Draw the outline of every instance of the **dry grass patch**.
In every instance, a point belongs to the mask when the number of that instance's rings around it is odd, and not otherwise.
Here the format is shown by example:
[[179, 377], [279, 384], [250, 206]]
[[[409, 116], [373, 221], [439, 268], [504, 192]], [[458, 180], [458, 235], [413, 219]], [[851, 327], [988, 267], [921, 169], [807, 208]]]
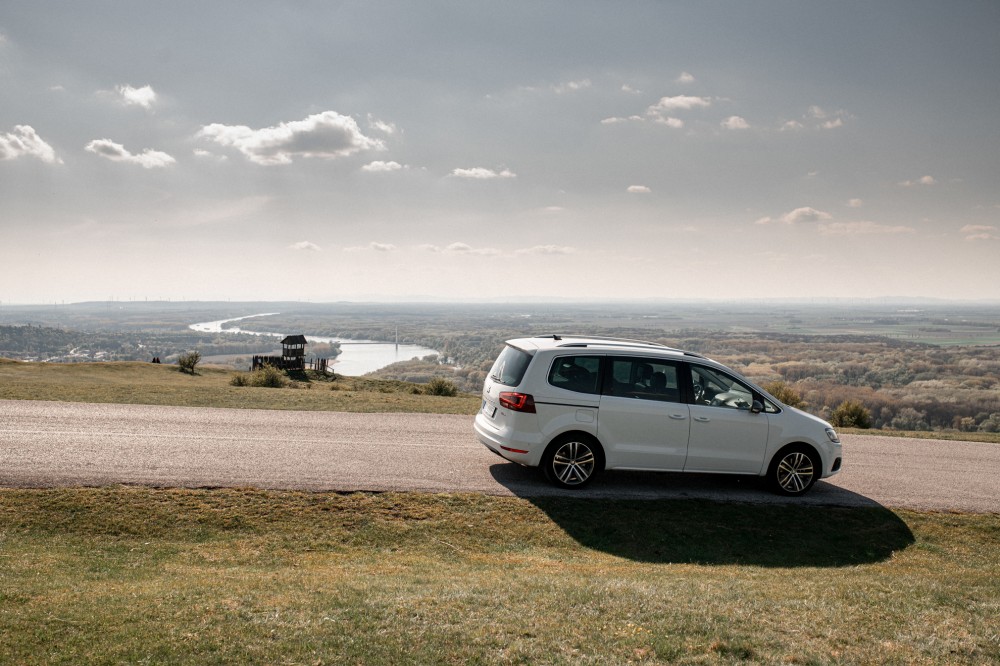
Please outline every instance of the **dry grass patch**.
[[231, 385], [233, 371], [199, 365], [195, 375], [181, 373], [176, 366], [131, 362], [56, 364], [17, 362], [0, 358], [0, 399], [186, 406], [320, 411], [441, 413], [474, 414], [482, 402], [478, 395], [463, 394], [447, 397], [420, 394], [421, 385], [398, 381], [339, 377], [334, 381], [313, 372], [293, 373], [287, 388], [239, 387]]
[[368, 664], [641, 663], [988, 663], [1000, 660], [1000, 516], [894, 512], [878, 507], [862, 509], [728, 504], [691, 501], [612, 501], [569, 498], [527, 499], [445, 495], [276, 493], [247, 490], [108, 489], [0, 490], [0, 653], [13, 663], [364, 663]]

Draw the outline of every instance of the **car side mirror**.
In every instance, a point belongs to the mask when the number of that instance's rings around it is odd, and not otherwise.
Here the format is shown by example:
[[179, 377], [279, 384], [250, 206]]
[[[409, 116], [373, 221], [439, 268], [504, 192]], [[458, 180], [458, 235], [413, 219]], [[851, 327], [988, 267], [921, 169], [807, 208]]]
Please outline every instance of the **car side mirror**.
[[764, 405], [758, 400], [753, 400], [753, 402], [750, 411], [754, 414], [758, 414], [764, 411]]

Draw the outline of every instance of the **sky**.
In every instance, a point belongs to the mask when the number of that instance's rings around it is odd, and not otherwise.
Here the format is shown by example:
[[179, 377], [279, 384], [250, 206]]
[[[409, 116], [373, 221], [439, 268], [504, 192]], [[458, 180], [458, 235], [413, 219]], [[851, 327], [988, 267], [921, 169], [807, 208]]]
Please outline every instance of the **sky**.
[[586, 0], [514, 2], [151, 2], [5, 1], [0, 4], [0, 304], [110, 300], [508, 301], [539, 300], [927, 298], [1000, 300], [1000, 3], [984, 0], [591, 2]]

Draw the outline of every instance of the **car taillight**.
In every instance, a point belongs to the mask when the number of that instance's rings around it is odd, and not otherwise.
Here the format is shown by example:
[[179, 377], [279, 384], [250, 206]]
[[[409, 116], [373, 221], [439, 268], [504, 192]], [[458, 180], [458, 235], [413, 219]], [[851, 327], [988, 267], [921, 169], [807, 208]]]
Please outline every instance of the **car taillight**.
[[530, 394], [526, 394], [515, 392], [501, 392], [499, 395], [499, 401], [500, 405], [514, 411], [530, 413], [536, 413], [535, 403], [533, 398]]

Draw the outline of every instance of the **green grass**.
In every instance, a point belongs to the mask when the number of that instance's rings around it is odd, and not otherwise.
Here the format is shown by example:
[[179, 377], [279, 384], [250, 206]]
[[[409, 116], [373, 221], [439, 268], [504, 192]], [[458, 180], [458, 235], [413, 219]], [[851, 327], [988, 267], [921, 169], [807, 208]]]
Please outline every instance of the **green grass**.
[[281, 493], [244, 490], [159, 490], [122, 488], [0, 491], [0, 661], [19, 664], [68, 663], [483, 664], [530, 663], [604, 664], [615, 663], [980, 664], [1000, 661], [1000, 516], [897, 512], [878, 507], [850, 508], [742, 505], [692, 501], [616, 501], [569, 498], [528, 499], [446, 495]]
[[177, 366], [132, 362], [57, 364], [19, 362], [0, 358], [0, 399], [34, 400], [212, 407], [364, 412], [414, 412], [474, 414], [482, 402], [479, 396], [466, 394], [449, 397], [415, 394], [423, 386], [399, 381], [341, 377], [333, 381], [311, 372], [293, 374], [294, 387], [285, 388], [236, 387], [229, 384], [234, 374], [232, 370], [198, 366], [195, 375], [180, 373]]

